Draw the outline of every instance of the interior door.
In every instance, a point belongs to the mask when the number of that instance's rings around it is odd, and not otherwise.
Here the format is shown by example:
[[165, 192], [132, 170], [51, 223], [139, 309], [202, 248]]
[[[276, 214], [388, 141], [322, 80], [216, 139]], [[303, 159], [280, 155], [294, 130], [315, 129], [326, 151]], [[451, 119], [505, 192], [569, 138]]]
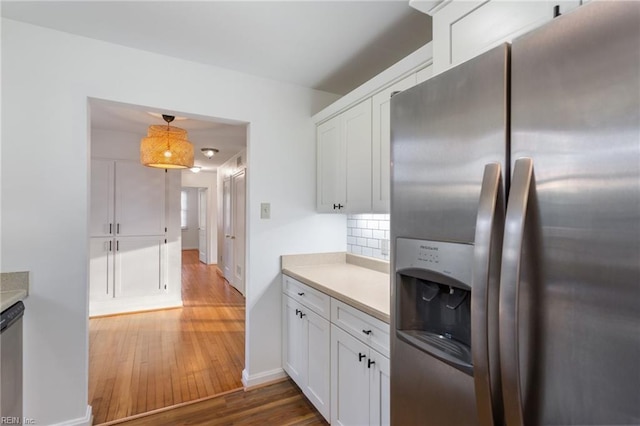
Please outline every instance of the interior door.
[[231, 196], [233, 215], [232, 237], [233, 245], [233, 278], [232, 285], [244, 295], [245, 293], [244, 277], [245, 263], [245, 204], [246, 194], [245, 171], [243, 170], [232, 177], [232, 198]]
[[230, 283], [234, 282], [232, 272], [233, 266], [233, 248], [232, 229], [232, 218], [231, 195], [231, 178], [226, 178], [223, 183], [223, 230], [224, 234], [223, 253], [223, 272], [225, 279]]
[[198, 234], [199, 258], [200, 262], [207, 264], [208, 253], [207, 250], [207, 188], [198, 188]]

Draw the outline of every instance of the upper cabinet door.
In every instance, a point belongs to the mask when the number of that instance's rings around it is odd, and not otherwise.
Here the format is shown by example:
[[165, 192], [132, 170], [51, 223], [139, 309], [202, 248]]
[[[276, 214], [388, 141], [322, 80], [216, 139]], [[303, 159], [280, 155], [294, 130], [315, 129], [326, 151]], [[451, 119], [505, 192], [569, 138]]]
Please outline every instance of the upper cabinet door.
[[433, 49], [435, 73], [439, 73], [449, 68], [465, 61], [504, 42], [510, 42], [516, 37], [529, 31], [553, 19], [554, 15], [554, 7], [558, 4], [561, 13], [566, 13], [580, 4], [580, 0], [540, 1], [479, 1], [449, 2], [434, 11], [433, 15]]
[[391, 96], [394, 92], [406, 90], [416, 84], [416, 74], [414, 73], [385, 89], [373, 96], [372, 102], [372, 208], [374, 213], [389, 213], [390, 209], [390, 102]]
[[344, 205], [346, 197], [346, 156], [344, 150], [344, 145], [341, 139], [341, 116], [339, 115], [321, 124], [317, 128], [317, 210], [320, 212], [339, 212], [338, 205]]
[[371, 210], [371, 152], [372, 118], [371, 97], [348, 110], [342, 114], [342, 137], [344, 142], [347, 162], [346, 169], [346, 212], [351, 213], [367, 212]]
[[166, 174], [164, 170], [146, 167], [134, 162], [116, 162], [116, 193], [115, 216], [116, 220], [115, 231], [117, 236], [130, 236], [159, 235], [165, 233], [165, 186]]
[[91, 160], [91, 189], [90, 198], [91, 202], [90, 211], [90, 236], [94, 237], [109, 236], [113, 235], [114, 229], [114, 162], [110, 160]]

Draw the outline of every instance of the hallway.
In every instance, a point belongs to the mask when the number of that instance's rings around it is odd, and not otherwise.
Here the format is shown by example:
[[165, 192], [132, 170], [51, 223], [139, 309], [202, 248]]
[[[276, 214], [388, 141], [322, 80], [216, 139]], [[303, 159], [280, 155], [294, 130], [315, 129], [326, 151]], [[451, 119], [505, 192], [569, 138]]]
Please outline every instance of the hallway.
[[89, 320], [89, 402], [93, 408], [94, 425], [182, 403], [206, 398], [241, 387], [241, 373], [244, 366], [245, 299], [219, 275], [215, 265], [205, 265], [199, 262], [197, 250], [185, 250], [182, 257], [182, 308], [94, 318]]

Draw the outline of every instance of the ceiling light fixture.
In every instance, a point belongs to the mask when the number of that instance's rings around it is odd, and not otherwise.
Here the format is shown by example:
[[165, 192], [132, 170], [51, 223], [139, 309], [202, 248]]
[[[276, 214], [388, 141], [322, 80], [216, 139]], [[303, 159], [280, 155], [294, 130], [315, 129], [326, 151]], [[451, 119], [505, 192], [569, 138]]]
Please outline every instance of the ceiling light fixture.
[[199, 166], [195, 166], [190, 168], [191, 172], [195, 173], [199, 173], [200, 172], [202, 168]]
[[204, 156], [210, 159], [214, 156], [219, 152], [219, 150], [214, 148], [202, 148], [201, 150]]
[[170, 123], [174, 120], [175, 116], [165, 115], [161, 117], [167, 122], [167, 126], [161, 125], [149, 125], [147, 137], [142, 138], [140, 148], [140, 160], [145, 166], [159, 168], [192, 168], [194, 163], [193, 146], [188, 140], [186, 130], [176, 127], [171, 127]]

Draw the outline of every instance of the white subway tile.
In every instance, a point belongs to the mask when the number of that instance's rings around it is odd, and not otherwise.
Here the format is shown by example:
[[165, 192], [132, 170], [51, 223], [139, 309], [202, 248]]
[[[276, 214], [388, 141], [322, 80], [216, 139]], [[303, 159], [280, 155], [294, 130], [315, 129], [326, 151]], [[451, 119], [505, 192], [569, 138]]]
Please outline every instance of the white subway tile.
[[370, 220], [368, 221], [367, 222], [367, 228], [372, 229], [379, 229], [379, 224], [378, 226], [379, 221], [375, 220]]
[[356, 227], [357, 223], [357, 221], [353, 219], [348, 219], [347, 222], [347, 226], [348, 228], [352, 228]]
[[373, 238], [383, 240], [381, 239], [386, 239], [385, 236], [385, 232], [380, 230], [374, 230], [373, 233]]
[[357, 238], [357, 245], [365, 247], [367, 246], [367, 239], [365, 238]]
[[355, 245], [351, 247], [353, 248], [352, 249], [351, 251], [354, 255], [355, 254], [361, 255], [362, 253], [362, 247]]
[[361, 219], [357, 220], [357, 227], [360, 228], [366, 228], [367, 226], [367, 220], [359, 220]]
[[373, 249], [368, 247], [364, 247], [363, 246], [361, 255], [372, 257], [373, 255]]
[[385, 239], [390, 239], [390, 231], [385, 231]]
[[351, 231], [351, 235], [357, 237], [361, 237], [362, 235], [362, 229], [358, 228], [353, 228]]
[[373, 231], [369, 229], [363, 229], [362, 232], [362, 237], [367, 238], [373, 238]]
[[373, 257], [380, 259], [381, 259], [384, 257], [379, 249], [374, 249], [373, 252]]
[[386, 220], [387, 221], [379, 221], [379, 229], [384, 230], [389, 230], [390, 228], [390, 221]]
[[367, 242], [367, 246], [372, 248], [376, 248], [379, 249], [380, 247], [380, 240], [374, 239], [368, 239]]
[[347, 239], [347, 243], [350, 245], [356, 244], [357, 241], [356, 237], [350, 236], [348, 236]]

